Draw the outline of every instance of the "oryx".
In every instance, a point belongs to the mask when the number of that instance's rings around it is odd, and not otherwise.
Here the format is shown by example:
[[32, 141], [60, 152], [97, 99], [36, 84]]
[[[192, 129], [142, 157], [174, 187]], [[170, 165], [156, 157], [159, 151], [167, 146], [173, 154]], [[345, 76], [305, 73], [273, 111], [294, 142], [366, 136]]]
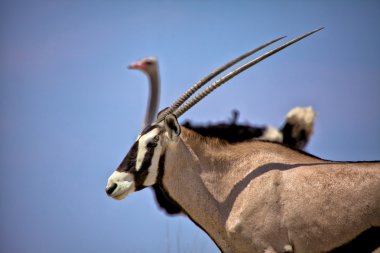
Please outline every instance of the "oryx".
[[[187, 121], [182, 125], [206, 137], [216, 137], [225, 140], [230, 143], [242, 142], [255, 138], [283, 143], [292, 147], [303, 149], [307, 144], [314, 130], [314, 123], [316, 112], [310, 107], [297, 107], [293, 108], [289, 111], [281, 128], [276, 128], [268, 125], [264, 126], [257, 126], [250, 124], [245, 124], [237, 123], [238, 114], [235, 110], [231, 122], [212, 123], [205, 125], [196, 125]], [[157, 113], [160, 95], [160, 82], [158, 60], [154, 57], [146, 57], [130, 64], [128, 68], [142, 71], [147, 76], [149, 85], [149, 91], [147, 107], [144, 119], [144, 127], [152, 123]], [[152, 187], [158, 205], [169, 215], [173, 215], [181, 213], [181, 207], [176, 204], [158, 185], [153, 185]], [[203, 80], [211, 79], [233, 65], [261, 49], [262, 46], [243, 54], [220, 67], [209, 75], [209, 78], [204, 78]], [[275, 42], [284, 37], [282, 37], [263, 45], [265, 46]]]
[[[116, 199], [122, 199], [131, 193], [156, 184], [181, 206], [188, 216], [209, 235], [223, 252], [327, 252], [342, 246], [348, 248], [356, 237], [379, 232], [380, 222], [380, 162], [337, 162], [324, 160], [298, 150], [292, 149], [281, 144], [264, 141], [253, 141], [231, 144], [219, 139], [204, 137], [179, 125], [176, 119], [214, 89], [249, 67], [292, 44], [318, 31], [318, 29], [297, 38], [253, 60], [220, 79], [183, 105], [184, 101], [194, 93], [197, 88], [192, 88], [174, 104], [160, 114], [157, 120], [143, 130], [117, 169], [109, 178], [106, 189], [107, 194]], [[374, 240], [360, 248], [360, 253], [375, 249], [380, 246], [380, 240]]]

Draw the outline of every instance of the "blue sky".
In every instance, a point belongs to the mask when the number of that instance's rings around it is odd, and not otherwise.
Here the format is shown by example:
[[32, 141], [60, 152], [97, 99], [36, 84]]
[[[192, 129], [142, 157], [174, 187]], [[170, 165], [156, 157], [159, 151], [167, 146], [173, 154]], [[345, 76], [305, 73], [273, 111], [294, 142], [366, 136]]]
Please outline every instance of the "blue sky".
[[250, 49], [282, 35], [288, 35], [289, 39], [322, 26], [326, 29], [270, 58], [231, 81], [182, 117], [198, 123], [227, 120], [233, 108], [240, 110], [240, 122], [280, 126], [291, 107], [312, 105], [318, 114], [315, 133], [307, 149], [312, 154], [331, 160], [380, 160], [380, 36], [378, 27], [380, 23], [380, 3], [376, 1], [233, 1], [5, 1], [0, 2], [0, 129], [1, 133], [0, 160], [0, 242], [0, 252], [178, 252], [218, 252], [217, 248], [197, 227], [184, 217], [168, 217], [157, 208], [150, 190], [141, 191], [120, 202], [107, 198], [104, 191], [106, 180], [122, 159], [139, 132], [144, 116], [148, 88], [146, 78], [139, 72], [125, 69], [127, 65], [137, 59], [151, 55], [159, 58], [162, 84], [161, 107], [167, 106], [192, 84], [221, 64]]

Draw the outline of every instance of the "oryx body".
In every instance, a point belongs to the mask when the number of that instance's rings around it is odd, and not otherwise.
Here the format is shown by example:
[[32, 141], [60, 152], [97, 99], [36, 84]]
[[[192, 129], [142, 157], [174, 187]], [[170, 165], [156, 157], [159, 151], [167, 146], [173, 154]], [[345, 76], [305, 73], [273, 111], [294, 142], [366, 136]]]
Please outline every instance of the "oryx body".
[[[262, 141], [250, 141], [232, 144], [216, 138], [202, 136], [179, 125], [176, 118], [196, 103], [208, 92], [232, 77], [231, 72], [181, 107], [174, 105], [161, 113], [156, 121], [143, 130], [118, 168], [109, 178], [106, 189], [107, 194], [116, 199], [122, 199], [131, 193], [156, 184], [179, 205], [185, 213], [209, 235], [223, 252], [327, 252], [346, 244], [365, 231], [380, 227], [380, 162], [336, 162], [324, 160], [300, 151], [279, 144]], [[235, 71], [240, 72], [253, 62], [258, 62], [279, 49], [277, 48], [241, 67]], [[283, 48], [313, 33], [311, 32], [283, 45], [279, 48]], [[380, 247], [380, 239], [372, 243], [372, 248]]]
[[380, 163], [340, 163], [325, 161], [273, 143], [255, 141], [233, 145], [205, 139], [183, 129], [180, 139], [177, 144], [169, 144], [165, 152], [164, 175], [162, 179], [162, 186], [172, 198], [178, 202], [193, 220], [201, 226], [211, 236], [224, 252], [260, 252], [272, 248], [277, 252], [282, 252], [286, 245], [291, 245], [296, 252], [325, 252], [348, 242], [367, 229], [373, 226], [380, 226]]
[[[121, 183], [110, 195], [116, 198], [122, 198], [126, 192], [121, 190], [123, 181], [134, 177], [133, 189], [138, 190], [150, 185], [152, 181], [148, 174], [141, 177], [142, 168], [155, 176], [154, 183], [158, 183], [166, 193], [180, 205], [189, 217], [207, 232], [223, 252], [262, 252], [269, 250], [281, 253], [289, 244], [295, 252], [327, 252], [348, 242], [364, 231], [372, 227], [380, 227], [380, 163], [347, 163], [326, 161], [274, 143], [259, 141], [231, 144], [212, 138], [206, 138], [183, 127], [182, 132], [177, 138], [178, 129], [171, 130], [170, 123], [166, 127], [158, 126], [142, 135], [134, 146], [142, 147], [141, 143], [155, 143], [153, 139], [159, 139], [154, 148], [143, 151], [138, 149], [132, 150], [114, 174], [110, 178], [108, 187]], [[139, 152], [144, 154], [141, 164], [137, 168]], [[132, 159], [131, 152], [136, 154], [136, 160]]]

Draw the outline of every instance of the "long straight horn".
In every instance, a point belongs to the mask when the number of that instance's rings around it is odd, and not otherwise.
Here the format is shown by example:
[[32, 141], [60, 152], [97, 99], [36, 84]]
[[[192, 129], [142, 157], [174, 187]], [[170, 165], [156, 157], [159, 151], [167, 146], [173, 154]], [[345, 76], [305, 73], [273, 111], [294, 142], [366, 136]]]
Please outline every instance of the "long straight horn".
[[177, 109], [191, 96], [208, 82], [216, 76], [235, 64], [251, 55], [264, 48], [286, 37], [287, 36], [283, 36], [273, 40], [258, 47], [248, 52], [243, 54], [236, 58], [230, 61], [224, 65], [215, 70], [205, 77], [200, 80], [196, 83], [190, 88], [179, 98], [168, 108], [158, 117], [157, 122], [159, 122], [163, 120], [167, 115], [171, 113]]
[[240, 73], [244, 71], [263, 60], [276, 53], [297, 42], [323, 29], [325, 27], [322, 27], [298, 37], [270, 51], [245, 64], [229, 73], [213, 83], [182, 106], [178, 110], [174, 111], [174, 115], [178, 118], [185, 112], [213, 91], [220, 86]]

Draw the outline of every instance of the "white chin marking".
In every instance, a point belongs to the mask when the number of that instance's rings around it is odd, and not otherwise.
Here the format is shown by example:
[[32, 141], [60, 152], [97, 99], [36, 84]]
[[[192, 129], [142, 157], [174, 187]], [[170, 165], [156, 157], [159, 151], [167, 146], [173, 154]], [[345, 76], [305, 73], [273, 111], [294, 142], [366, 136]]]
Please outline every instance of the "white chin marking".
[[131, 193], [135, 191], [134, 175], [130, 174], [132, 173], [115, 171], [109, 178], [108, 180], [107, 187], [109, 187], [113, 185], [113, 184], [117, 184], [117, 188], [115, 189], [111, 195], [112, 198], [119, 200], [123, 199], [129, 195]]
[[135, 191], [135, 189], [134, 182], [123, 181], [125, 182], [118, 183], [118, 187], [116, 188], [115, 193], [112, 194], [112, 197], [118, 200], [121, 200], [125, 198], [131, 193]]

